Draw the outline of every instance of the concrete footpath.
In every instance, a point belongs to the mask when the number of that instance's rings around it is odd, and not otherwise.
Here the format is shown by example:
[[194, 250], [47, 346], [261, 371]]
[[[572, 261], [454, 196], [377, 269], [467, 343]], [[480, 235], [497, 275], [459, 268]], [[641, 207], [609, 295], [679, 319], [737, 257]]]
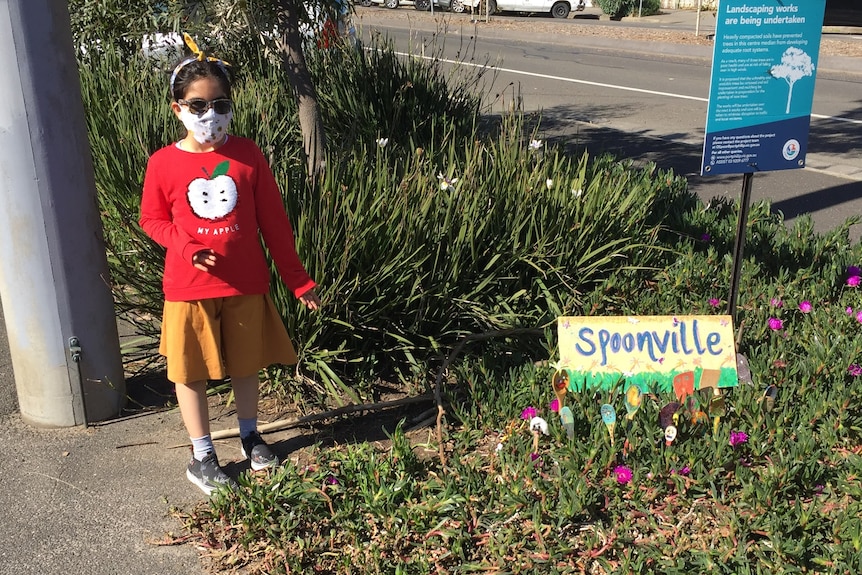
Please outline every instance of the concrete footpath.
[[[194, 544], [168, 546], [156, 544], [182, 532], [182, 524], [169, 514], [173, 505], [186, 510], [206, 499], [185, 477], [188, 450], [175, 447], [187, 440], [178, 411], [152, 408], [130, 416], [84, 428], [62, 429], [39, 429], [24, 424], [18, 414], [5, 323], [0, 310], [0, 442], [3, 446], [0, 458], [0, 506], [3, 510], [3, 533], [0, 537], [0, 575], [69, 575], [132, 575], [201, 574], [206, 573]], [[694, 13], [674, 10], [661, 16], [613, 23], [619, 26], [693, 26]], [[235, 473], [242, 470], [238, 440], [225, 440], [218, 445], [220, 459]], [[709, 49], [701, 46], [671, 46], [655, 42], [643, 42], [630, 49], [658, 51], [697, 49], [709, 54]], [[862, 70], [860, 57], [822, 60], [823, 68], [834, 66], [839, 70]], [[288, 455], [292, 448], [288, 433], [268, 435], [281, 455]], [[233, 419], [227, 416], [214, 424], [214, 429], [235, 426]], [[609, 40], [617, 50], [627, 47], [619, 38]], [[363, 19], [375, 9], [365, 9]], [[416, 11], [405, 6], [397, 11]], [[862, 42], [848, 37], [847, 42]]]

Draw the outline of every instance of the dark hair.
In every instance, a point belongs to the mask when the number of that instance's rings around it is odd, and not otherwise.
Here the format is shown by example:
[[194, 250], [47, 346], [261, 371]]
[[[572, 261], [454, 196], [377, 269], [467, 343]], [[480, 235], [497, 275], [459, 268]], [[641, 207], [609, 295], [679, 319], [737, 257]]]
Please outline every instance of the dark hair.
[[215, 78], [219, 83], [227, 98], [231, 98], [231, 78], [226, 66], [221, 62], [206, 60], [201, 61], [195, 60], [182, 66], [176, 74], [171, 89], [171, 97], [175, 100], [183, 99], [190, 85], [197, 80], [204, 78]]

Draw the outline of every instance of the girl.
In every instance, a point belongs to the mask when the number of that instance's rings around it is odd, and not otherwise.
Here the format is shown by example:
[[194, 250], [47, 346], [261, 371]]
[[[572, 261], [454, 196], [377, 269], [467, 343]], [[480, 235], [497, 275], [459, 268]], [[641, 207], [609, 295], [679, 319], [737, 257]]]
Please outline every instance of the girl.
[[270, 273], [259, 237], [259, 231], [285, 284], [306, 307], [315, 311], [321, 305], [313, 283], [296, 254], [292, 228], [283, 206], [281, 194], [265, 158], [253, 141], [227, 133], [232, 114], [231, 86], [225, 62], [204, 55], [186, 33], [185, 42], [196, 56], [182, 60], [173, 72], [170, 83], [172, 111], [188, 130], [185, 138], [157, 151], [149, 159], [144, 180], [140, 225], [148, 236], [166, 248], [163, 282], [164, 304], [159, 352], [167, 358], [167, 378], [174, 383], [183, 421], [192, 443], [193, 454], [186, 477], [208, 494], [221, 485], [236, 486], [220, 467], [210, 435], [206, 382], [230, 377], [234, 393], [243, 454], [254, 471], [278, 465], [279, 460], [257, 432], [258, 372], [272, 363], [293, 364], [298, 360], [282, 321], [268, 293]]

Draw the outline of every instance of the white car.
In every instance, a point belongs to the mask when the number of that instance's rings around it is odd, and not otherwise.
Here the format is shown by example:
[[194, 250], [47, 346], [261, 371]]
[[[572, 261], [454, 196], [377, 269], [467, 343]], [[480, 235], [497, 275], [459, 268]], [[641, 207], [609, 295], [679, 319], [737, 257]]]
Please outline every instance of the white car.
[[585, 7], [585, 0], [487, 0], [489, 15], [499, 11], [531, 12], [532, 13], [549, 13], [555, 18], [559, 18], [563, 19], [568, 17], [571, 11], [582, 11]]
[[480, 4], [480, 0], [439, 0], [439, 6], [444, 9], [457, 13], [462, 13], [471, 9], [476, 12]]
[[[393, 9], [403, 6], [412, 6], [421, 11], [429, 11], [431, 8], [431, 4], [432, 0], [359, 0], [360, 6], [368, 7], [375, 4], [382, 5], [388, 8]], [[436, 7], [441, 6], [441, 0], [433, 0]]]

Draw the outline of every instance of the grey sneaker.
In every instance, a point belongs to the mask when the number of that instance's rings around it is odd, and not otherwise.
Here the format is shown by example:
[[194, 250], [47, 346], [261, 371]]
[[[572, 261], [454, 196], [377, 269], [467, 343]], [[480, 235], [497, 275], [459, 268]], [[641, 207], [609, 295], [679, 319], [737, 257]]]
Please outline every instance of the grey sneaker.
[[215, 453], [211, 452], [200, 462], [193, 457], [188, 466], [186, 474], [188, 479], [199, 487], [208, 495], [220, 487], [226, 487], [233, 489], [237, 487], [237, 483], [230, 477], [226, 474], [219, 464]]
[[258, 432], [253, 432], [242, 439], [242, 455], [250, 460], [252, 470], [257, 471], [272, 467], [278, 466], [279, 462], [279, 458], [273, 453], [268, 445], [263, 440]]

